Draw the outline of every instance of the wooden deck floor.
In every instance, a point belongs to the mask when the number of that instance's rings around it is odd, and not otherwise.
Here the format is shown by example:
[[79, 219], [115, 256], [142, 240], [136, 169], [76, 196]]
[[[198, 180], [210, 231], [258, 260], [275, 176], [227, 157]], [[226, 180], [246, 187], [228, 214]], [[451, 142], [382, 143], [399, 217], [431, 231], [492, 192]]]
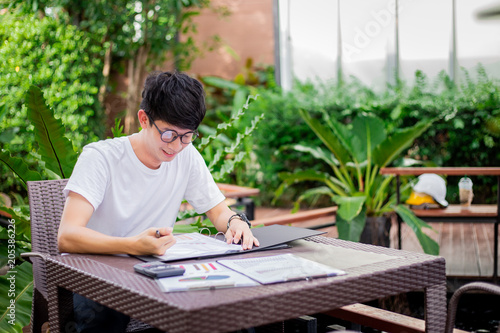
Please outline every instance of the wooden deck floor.
[[[452, 277], [475, 278], [491, 278], [493, 275], [494, 262], [493, 258], [494, 252], [494, 224], [488, 223], [429, 223], [436, 232], [427, 232], [440, 246], [440, 255], [446, 259], [446, 266], [447, 276]], [[423, 252], [414, 233], [405, 225], [402, 226], [402, 249], [410, 251]], [[500, 275], [500, 271], [496, 275]]]
[[[483, 224], [475, 223], [429, 223], [435, 231], [425, 231], [428, 235], [438, 242], [440, 246], [440, 255], [444, 257], [446, 261], [446, 268], [447, 276], [451, 277], [471, 279], [490, 279], [493, 275], [493, 270], [494, 224], [488, 223]], [[403, 224], [402, 229], [402, 250], [412, 251], [424, 253], [415, 235], [410, 228]], [[277, 216], [283, 214], [288, 214], [289, 210], [285, 209], [267, 208], [257, 207], [255, 213], [257, 219], [267, 217]], [[293, 224], [295, 226], [308, 227], [314, 225], [318, 225], [330, 222], [327, 217], [311, 221]], [[397, 225], [395, 221], [391, 230], [391, 247], [397, 248], [398, 244], [397, 239]], [[325, 229], [327, 237], [338, 237], [336, 227], [330, 227]], [[500, 266], [497, 275], [500, 275]]]

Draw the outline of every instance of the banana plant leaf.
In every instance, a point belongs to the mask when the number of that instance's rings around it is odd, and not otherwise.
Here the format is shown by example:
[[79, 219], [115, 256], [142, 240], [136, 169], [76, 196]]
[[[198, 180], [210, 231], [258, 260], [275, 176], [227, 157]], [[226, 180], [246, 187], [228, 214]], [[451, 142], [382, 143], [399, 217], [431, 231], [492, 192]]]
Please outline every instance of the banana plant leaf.
[[386, 133], [384, 129], [384, 124], [382, 120], [378, 118], [364, 114], [360, 114], [354, 119], [352, 127], [352, 153], [358, 162], [367, 160], [373, 149], [386, 139]]
[[374, 149], [373, 154], [374, 163], [382, 167], [384, 167], [393, 161], [405, 149], [411, 146], [414, 140], [432, 125], [433, 121], [429, 120], [430, 121], [420, 122], [412, 127], [407, 128], [397, 131], [387, 138]]
[[22, 214], [16, 210], [6, 206], [0, 205], [0, 210], [1, 210], [11, 215], [12, 220], [14, 220], [15, 224], [15, 232], [17, 240], [27, 241], [31, 241], [31, 229], [30, 222], [27, 217], [22, 216]]
[[233, 91], [234, 93], [233, 103], [232, 110], [232, 114], [235, 114], [245, 103], [247, 99], [248, 91], [249, 90], [247, 86], [242, 84], [237, 83], [233, 81], [211, 76], [207, 76], [203, 78], [204, 83], [221, 89]]
[[6, 105], [4, 103], [0, 103], [0, 121], [6, 113], [7, 111]]
[[339, 122], [335, 119], [330, 117], [328, 114], [324, 114], [324, 118], [325, 122], [329, 127], [334, 134], [342, 145], [346, 150], [349, 155], [349, 159], [352, 160], [354, 156], [353, 154], [355, 147], [362, 144], [361, 140], [356, 136], [354, 131], [343, 124]]
[[342, 166], [351, 161], [351, 156], [349, 152], [342, 143], [339, 139], [333, 132], [332, 128], [327, 127], [322, 124], [319, 120], [311, 117], [309, 113], [303, 110], [299, 110], [300, 114], [308, 125], [315, 133], [321, 140], [325, 145], [335, 156], [339, 162]]
[[423, 232], [423, 228], [427, 228], [433, 230], [431, 226], [424, 221], [415, 216], [410, 209], [403, 205], [398, 205], [394, 208], [396, 212], [403, 220], [415, 233], [425, 253], [433, 255], [439, 255], [439, 244]]
[[307, 170], [294, 173], [280, 173], [279, 176], [281, 180], [282, 178], [282, 183], [275, 192], [275, 197], [280, 197], [283, 193], [287, 186], [291, 184], [303, 181], [315, 181], [324, 183], [336, 193], [343, 196], [347, 196], [346, 189], [346, 185], [341, 182], [337, 179], [333, 177], [326, 173], [320, 172], [313, 170]]
[[361, 235], [366, 223], [366, 209], [364, 206], [359, 214], [351, 220], [347, 220], [343, 218], [337, 213], [336, 220], [336, 224], [340, 239], [352, 241], [359, 242]]
[[364, 204], [366, 200], [366, 196], [358, 196], [348, 197], [338, 196], [334, 196], [333, 199], [335, 203], [339, 206], [337, 213], [337, 217], [338, 216], [347, 221], [351, 221], [352, 220], [361, 213]]
[[35, 171], [29, 169], [29, 166], [21, 158], [15, 157], [10, 156], [10, 154], [4, 151], [0, 151], [0, 161], [6, 164], [9, 169], [21, 180], [25, 188], [26, 188], [27, 181], [36, 181], [42, 179], [41, 175]]
[[227, 89], [233, 91], [235, 91], [240, 89], [245, 86], [243, 86], [235, 82], [221, 78], [217, 77], [209, 76], [204, 76], [203, 78], [203, 82], [214, 87], [222, 89]]
[[[33, 287], [32, 265], [26, 261], [20, 265], [13, 267], [6, 275], [0, 276], [0, 292], [2, 296], [0, 299], [0, 309], [4, 309], [0, 311], [0, 331], [7, 333], [15, 333], [22, 332], [23, 327], [27, 326], [30, 322]], [[15, 288], [11, 283], [14, 282]]]
[[[13, 246], [11, 241], [12, 237], [12, 233], [6, 227], [0, 226], [0, 267], [6, 266], [9, 262], [9, 260], [19, 260], [22, 253], [31, 251], [31, 244], [29, 241], [27, 236], [23, 234], [19, 234], [18, 229], [18, 223], [16, 223], [15, 236]], [[12, 259], [14, 255], [15, 259]]]
[[34, 126], [35, 140], [38, 145], [38, 152], [45, 163], [47, 169], [50, 169], [62, 178], [68, 178], [71, 174], [77, 159], [77, 155], [69, 139], [65, 137], [65, 129], [60, 119], [55, 118], [52, 110], [46, 104], [41, 89], [31, 85], [26, 95], [28, 113], [28, 117]]
[[297, 145], [286, 146], [282, 148], [285, 149], [292, 148], [295, 150], [299, 152], [305, 152], [310, 154], [314, 157], [323, 161], [333, 168], [339, 165], [338, 161], [332, 153], [326, 149], [316, 146], [313, 147], [301, 144], [297, 144]]
[[299, 197], [294, 203], [293, 210], [292, 208], [291, 213], [295, 213], [299, 211], [300, 209], [300, 203], [305, 200], [309, 199], [317, 198], [320, 196], [328, 196], [333, 197], [333, 195], [332, 191], [329, 187], [325, 186], [322, 186], [310, 189], [309, 189], [303, 192]]

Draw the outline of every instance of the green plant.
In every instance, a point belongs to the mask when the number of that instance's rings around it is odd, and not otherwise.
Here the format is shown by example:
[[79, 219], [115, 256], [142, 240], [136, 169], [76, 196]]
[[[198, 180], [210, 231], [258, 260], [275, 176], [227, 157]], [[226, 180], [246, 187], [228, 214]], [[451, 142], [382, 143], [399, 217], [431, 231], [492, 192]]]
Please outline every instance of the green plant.
[[256, 115], [251, 121], [249, 126], [245, 127], [243, 131], [238, 131], [236, 137], [229, 145], [222, 149], [217, 149], [214, 154], [205, 154], [204, 151], [211, 146], [213, 142], [226, 135], [224, 134], [237, 123], [245, 113], [249, 106], [251, 101], [258, 97], [249, 95], [246, 102], [240, 110], [230, 118], [228, 122], [219, 124], [216, 130], [213, 134], [203, 138], [197, 148], [204, 157], [205, 161], [210, 161], [208, 167], [216, 181], [222, 180], [224, 176], [231, 172], [238, 163], [242, 162], [247, 155], [246, 151], [241, 151], [240, 148], [245, 139], [249, 137], [263, 118], [264, 118], [264, 114]]
[[[0, 313], [0, 330], [7, 333], [14, 332], [22, 332], [24, 327], [29, 323], [31, 314], [31, 306], [33, 285], [33, 281], [31, 264], [27, 262], [23, 262], [23, 263], [15, 267], [15, 272], [0, 276], [0, 289], [4, 295], [0, 299], [0, 306], [3, 310]], [[14, 281], [16, 287], [12, 288], [12, 283]]]
[[[9, 151], [12, 155], [22, 159], [34, 172], [45, 173], [38, 162], [39, 158], [35, 154], [37, 142], [31, 138], [32, 126], [27, 121], [27, 109], [24, 102], [25, 95], [31, 84], [44, 89], [45, 97], [49, 104], [54, 106], [54, 114], [66, 124], [68, 130], [66, 134], [76, 147], [81, 147], [83, 143], [96, 140], [104, 134], [104, 113], [98, 100], [99, 87], [102, 83], [102, 62], [100, 55], [103, 51], [102, 45], [74, 27], [65, 25], [49, 16], [41, 17], [31, 14], [23, 14], [12, 8], [0, 14], [0, 60], [2, 64], [0, 68], [0, 106], [0, 145], [0, 150]], [[0, 163], [0, 192], [23, 192], [23, 187], [18, 178], [12, 177], [4, 165]]]
[[[254, 66], [252, 59], [247, 60], [241, 73], [237, 74], [233, 80], [227, 80], [219, 77], [205, 76], [200, 79], [204, 84], [206, 93], [207, 115], [199, 130], [206, 135], [214, 134], [219, 123], [234, 123], [217, 139], [212, 142], [205, 153], [210, 161], [217, 150], [224, 149], [242, 133], [241, 129], [255, 127], [253, 123], [266, 112], [261, 109], [256, 111], [256, 105], [261, 101], [261, 97], [252, 100], [252, 108], [246, 111], [247, 117], [238, 116], [242, 108], [248, 103], [247, 96], [257, 96], [262, 88], [271, 85], [273, 69], [271, 66], [264, 67]], [[255, 144], [255, 135], [251, 137], [247, 135], [241, 143], [241, 152], [246, 151], [246, 157], [236, 165], [232, 172], [227, 174], [221, 181], [250, 186], [256, 186], [255, 182], [250, 180], [246, 177], [255, 166], [257, 146]], [[264, 126], [264, 122], [260, 122], [259, 127]], [[254, 134], [260, 130], [256, 127]]]
[[[265, 121], [260, 124], [253, 135], [251, 144], [253, 159], [246, 167], [243, 174], [239, 175], [243, 184], [260, 188], [261, 194], [258, 199], [264, 203], [271, 201], [273, 192], [280, 185], [279, 173], [288, 170], [294, 170], [300, 168], [314, 168], [320, 171], [321, 166], [309, 156], [295, 151], [282, 151], [282, 147], [292, 144], [300, 140], [307, 141], [312, 145], [322, 143], [300, 118], [299, 109], [304, 108], [324, 109], [324, 95], [310, 84], [299, 84], [293, 91], [285, 92], [277, 88], [273, 90], [259, 88], [259, 99], [255, 101], [249, 111], [253, 114], [265, 114]], [[306, 185], [293, 188], [280, 198], [280, 205], [290, 203], [295, 191], [299, 192], [305, 189]]]
[[[45, 177], [53, 179], [69, 177], [76, 161], [77, 156], [69, 139], [65, 138], [65, 129], [60, 119], [55, 119], [53, 110], [47, 107], [41, 89], [32, 85], [26, 94], [27, 117], [34, 126], [34, 137], [33, 141], [37, 143], [36, 161], [41, 165], [37, 169], [43, 170], [42, 174], [32, 169], [23, 159], [16, 157], [5, 151], [0, 151], [0, 159], [21, 181], [25, 188], [28, 181], [40, 180]], [[0, 206], [0, 209], [12, 215], [12, 219], [15, 230], [15, 238], [9, 236], [9, 226], [0, 227], [0, 236], [3, 241], [0, 246], [0, 267], [8, 266], [11, 271], [15, 272], [16, 286], [15, 291], [10, 291], [10, 284], [7, 276], [0, 279], [0, 291], [3, 295], [12, 294], [10, 298], [15, 301], [16, 315], [15, 325], [11, 326], [8, 307], [1, 315], [0, 327], [5, 331], [18, 331], [19, 326], [24, 327], [29, 323], [31, 311], [31, 300], [33, 281], [31, 270], [31, 264], [23, 260], [19, 254], [31, 251], [31, 237], [28, 206], [19, 203], [15, 209]], [[14, 254], [8, 251], [12, 248], [16, 250]]]
[[296, 182], [309, 180], [319, 182], [325, 185], [307, 190], [299, 197], [298, 202], [312, 196], [323, 195], [329, 196], [338, 206], [336, 221], [340, 239], [358, 241], [364, 228], [367, 216], [379, 216], [394, 211], [412, 228], [426, 253], [435, 254], [439, 252], [438, 244], [423, 232], [422, 228], [432, 228], [427, 224], [416, 217], [409, 209], [402, 205], [396, 205], [396, 198], [391, 193], [390, 184], [393, 176], [384, 176], [379, 173], [380, 168], [387, 166], [399, 156], [420, 135], [432, 124], [432, 120], [422, 121], [413, 126], [394, 131], [390, 134], [386, 133], [384, 121], [372, 114], [360, 114], [348, 125], [342, 124], [323, 111], [323, 119], [314, 118], [309, 112], [301, 110], [300, 114], [308, 125], [321, 140], [327, 149], [316, 146], [298, 145], [292, 146], [296, 150], [309, 153], [316, 158], [328, 164], [332, 171], [331, 173], [318, 172], [313, 170], [300, 171], [295, 173], [282, 175], [283, 183], [276, 192], [277, 197], [281, 195], [286, 187]]
[[[43, 164], [43, 169], [46, 177], [50, 179], [65, 178], [70, 176], [77, 158], [77, 154], [74, 150], [72, 143], [65, 135], [66, 132], [61, 120], [54, 117], [54, 111], [47, 107], [41, 89], [31, 85], [26, 95], [27, 109], [27, 117], [34, 126], [34, 138], [33, 142], [37, 142], [37, 153], [39, 157], [38, 163]], [[3, 150], [0, 154], [1, 161], [5, 163], [26, 186], [26, 181], [42, 179], [42, 174], [29, 169], [29, 167], [21, 158], [13, 157], [8, 153]]]

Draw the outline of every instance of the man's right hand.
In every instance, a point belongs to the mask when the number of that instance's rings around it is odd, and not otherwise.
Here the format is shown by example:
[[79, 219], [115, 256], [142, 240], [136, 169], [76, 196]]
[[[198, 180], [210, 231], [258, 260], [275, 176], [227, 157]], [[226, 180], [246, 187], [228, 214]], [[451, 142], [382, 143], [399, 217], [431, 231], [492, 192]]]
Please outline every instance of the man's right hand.
[[172, 228], [149, 228], [144, 231], [136, 236], [132, 237], [132, 248], [131, 250], [132, 254], [140, 254], [163, 255], [167, 249], [174, 245], [176, 241], [172, 233]]
[[[124, 253], [136, 255], [163, 255], [168, 248], [175, 244], [175, 240], [172, 234], [172, 228], [150, 228], [135, 236], [129, 237], [117, 237], [106, 235], [88, 228], [86, 226], [94, 210], [90, 202], [80, 195], [74, 192], [70, 192], [66, 200], [65, 209], [64, 207], [58, 234], [58, 244], [60, 252], [81, 253], [115, 254]], [[158, 229], [159, 237], [155, 236]]]

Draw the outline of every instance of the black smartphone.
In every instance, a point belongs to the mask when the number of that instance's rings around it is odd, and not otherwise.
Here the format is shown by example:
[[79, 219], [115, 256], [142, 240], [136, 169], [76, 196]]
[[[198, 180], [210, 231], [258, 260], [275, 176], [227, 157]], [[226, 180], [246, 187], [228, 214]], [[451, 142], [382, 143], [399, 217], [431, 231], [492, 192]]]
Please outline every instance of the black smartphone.
[[134, 270], [137, 272], [153, 278], [159, 278], [173, 276], [184, 275], [185, 269], [179, 266], [171, 265], [158, 261], [154, 261], [156, 262], [151, 262], [141, 263], [134, 265]]

